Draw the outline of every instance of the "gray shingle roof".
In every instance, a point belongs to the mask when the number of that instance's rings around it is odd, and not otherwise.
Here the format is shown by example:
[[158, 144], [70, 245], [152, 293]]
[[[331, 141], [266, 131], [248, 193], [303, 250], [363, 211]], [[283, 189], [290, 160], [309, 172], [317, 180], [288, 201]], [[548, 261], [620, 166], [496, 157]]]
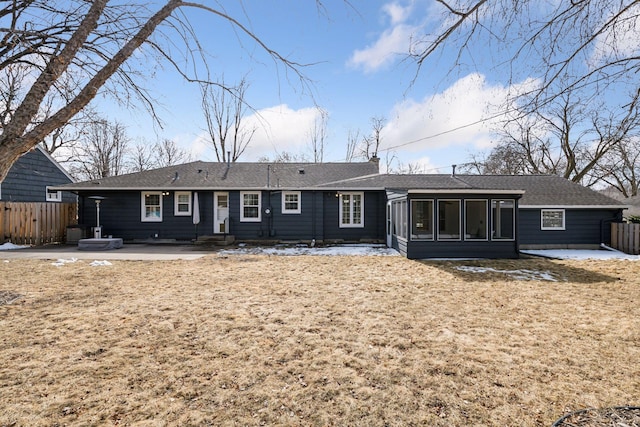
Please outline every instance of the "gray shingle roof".
[[370, 175], [379, 173], [377, 165], [371, 162], [351, 163], [248, 163], [237, 162], [227, 165], [226, 163], [197, 161], [195, 162], [152, 170], [76, 183], [65, 186], [65, 190], [83, 190], [90, 189], [113, 190], [168, 190], [183, 189], [194, 190], [217, 189], [258, 189], [267, 188], [302, 189], [315, 187], [326, 182]]
[[377, 164], [372, 162], [350, 163], [247, 163], [239, 162], [228, 165], [224, 163], [195, 161], [190, 163], [130, 174], [64, 185], [58, 188], [68, 190], [214, 190], [224, 190], [228, 189], [253, 190], [271, 188], [294, 189], [355, 190], [368, 190], [435, 191], [450, 190], [459, 192], [485, 190], [525, 192], [520, 201], [520, 206], [576, 206], [593, 207], [604, 206], [621, 208], [627, 206], [612, 198], [557, 176], [537, 175], [452, 175], [448, 174], [416, 175], [401, 175], [379, 174]]

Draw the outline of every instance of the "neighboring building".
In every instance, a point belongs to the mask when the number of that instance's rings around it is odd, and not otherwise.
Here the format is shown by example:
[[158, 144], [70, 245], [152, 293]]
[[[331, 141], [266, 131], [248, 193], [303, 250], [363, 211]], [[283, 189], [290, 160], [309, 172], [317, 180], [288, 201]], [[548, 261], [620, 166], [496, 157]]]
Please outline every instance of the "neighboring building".
[[557, 176], [407, 175], [383, 175], [378, 173], [378, 163], [374, 161], [359, 163], [224, 163], [196, 162], [149, 171], [60, 186], [54, 188], [78, 193], [80, 223], [96, 225], [96, 200], [100, 200], [100, 222], [105, 234], [121, 237], [128, 241], [155, 239], [190, 240], [202, 235], [230, 235], [241, 241], [385, 242], [409, 258], [466, 257], [515, 258], [522, 248], [545, 247], [596, 247], [609, 241], [609, 222], [621, 220], [625, 205]]
[[0, 201], [11, 202], [65, 202], [72, 203], [76, 202], [76, 196], [70, 192], [50, 189], [50, 187], [71, 183], [75, 180], [39, 145], [20, 157], [12, 166], [5, 179], [0, 184]]

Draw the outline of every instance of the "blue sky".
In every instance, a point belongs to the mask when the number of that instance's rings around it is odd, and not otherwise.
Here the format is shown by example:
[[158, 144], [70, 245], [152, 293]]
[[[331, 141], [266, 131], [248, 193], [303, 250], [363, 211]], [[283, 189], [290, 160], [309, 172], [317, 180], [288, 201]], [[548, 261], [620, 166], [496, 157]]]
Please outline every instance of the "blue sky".
[[[256, 110], [245, 119], [259, 128], [241, 161], [254, 161], [263, 156], [274, 157], [277, 152], [309, 153], [309, 134], [320, 107], [328, 112], [327, 146], [324, 161], [345, 161], [348, 132], [359, 130], [361, 135], [371, 133], [371, 117], [386, 117], [380, 156], [384, 165], [393, 157], [394, 165], [419, 164], [427, 173], [448, 172], [452, 164], [466, 163], [470, 154], [490, 147], [492, 139], [490, 131], [497, 119], [482, 121], [494, 115], [497, 106], [503, 104], [509, 91], [517, 90], [500, 82], [505, 77], [489, 53], [480, 51], [473, 57], [473, 67], [450, 69], [454, 59], [442, 56], [428, 63], [416, 78], [416, 65], [405, 59], [411, 38], [437, 27], [440, 12], [431, 0], [406, 0], [388, 1], [368, 0], [352, 1], [352, 6], [340, 0], [325, 0], [326, 9], [318, 11], [314, 0], [246, 0], [221, 3], [229, 13], [253, 31], [267, 45], [292, 61], [313, 64], [300, 69], [311, 82], [311, 92], [302, 87], [296, 76], [268, 57], [260, 47], [232, 29], [227, 21], [200, 10], [190, 10], [186, 13], [201, 43], [210, 55], [209, 64], [212, 74], [233, 84], [246, 75], [249, 85], [246, 101]], [[107, 108], [109, 117], [126, 123], [131, 138], [168, 138], [176, 141], [200, 160], [215, 161], [214, 152], [202, 142], [204, 123], [197, 85], [185, 83], [177, 73], [166, 67], [154, 71], [145, 82], [159, 103], [158, 112], [164, 123], [164, 129], [158, 129], [143, 111], [116, 110]]]

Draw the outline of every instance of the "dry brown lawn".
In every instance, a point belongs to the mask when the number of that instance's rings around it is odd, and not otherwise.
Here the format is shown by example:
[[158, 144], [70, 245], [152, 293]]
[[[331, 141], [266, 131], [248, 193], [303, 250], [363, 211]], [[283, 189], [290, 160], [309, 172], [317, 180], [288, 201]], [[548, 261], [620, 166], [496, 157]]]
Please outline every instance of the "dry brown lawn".
[[[544, 260], [416, 262], [397, 257], [219, 256], [215, 254], [196, 261], [147, 262], [113, 261], [113, 265], [93, 267], [85, 260], [56, 267], [47, 261], [15, 260], [0, 263], [0, 291], [5, 291], [0, 313], [0, 426], [124, 425], [129, 426], [283, 425], [290, 426], [548, 426], [570, 410], [640, 404], [640, 263], [624, 261], [552, 261]], [[499, 270], [527, 270], [550, 273], [557, 281], [520, 279], [498, 271], [477, 272], [460, 270], [460, 266], [490, 267]]]

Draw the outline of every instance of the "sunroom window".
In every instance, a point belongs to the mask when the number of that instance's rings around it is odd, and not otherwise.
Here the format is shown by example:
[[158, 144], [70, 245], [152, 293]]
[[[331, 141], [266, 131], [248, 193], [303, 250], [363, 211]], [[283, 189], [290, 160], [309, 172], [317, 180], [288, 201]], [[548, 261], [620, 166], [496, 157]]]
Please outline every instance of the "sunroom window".
[[411, 240], [433, 240], [434, 235], [433, 218], [433, 200], [411, 200]]
[[438, 240], [460, 240], [460, 204], [461, 206], [460, 200], [438, 200]]
[[487, 200], [465, 200], [465, 240], [487, 240]]
[[492, 200], [492, 240], [513, 240], [515, 236], [515, 202], [512, 200]]

